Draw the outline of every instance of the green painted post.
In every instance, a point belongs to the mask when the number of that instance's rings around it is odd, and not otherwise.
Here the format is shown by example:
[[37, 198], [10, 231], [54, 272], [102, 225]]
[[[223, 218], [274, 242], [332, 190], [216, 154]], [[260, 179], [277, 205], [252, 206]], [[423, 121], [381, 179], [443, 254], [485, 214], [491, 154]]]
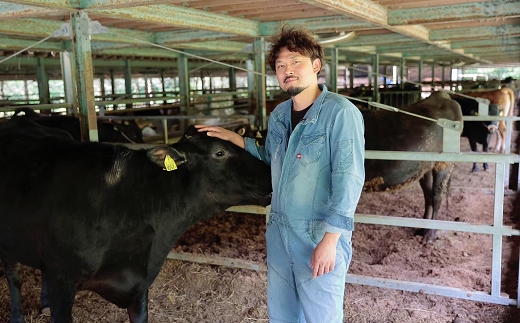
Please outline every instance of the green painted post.
[[266, 74], [265, 59], [265, 42], [263, 37], [257, 37], [254, 41], [254, 53], [255, 59], [254, 63], [255, 67], [255, 71], [262, 74], [255, 74], [254, 78], [255, 82], [256, 104], [257, 125], [263, 129], [267, 129], [266, 104], [266, 79], [264, 75]]
[[84, 140], [99, 141], [97, 126], [97, 120], [95, 108], [93, 78], [93, 69], [91, 51], [90, 21], [88, 17], [88, 13], [84, 11], [76, 11], [71, 13], [71, 22], [73, 33], [73, 42], [75, 57], [75, 65], [77, 80], [76, 78], [78, 93], [77, 97], [82, 138]]
[[[178, 66], [179, 83], [180, 99], [180, 115], [186, 115], [189, 110], [189, 105], [191, 100], [190, 97], [190, 78], [188, 64], [188, 59], [186, 54], [180, 54], [177, 60]], [[183, 131], [185, 130], [185, 121], [180, 121], [180, 130]]]
[[39, 100], [40, 104], [49, 104], [50, 102], [50, 97], [48, 80], [48, 76], [45, 69], [45, 65], [42, 58], [38, 56], [37, 61], [37, 66], [36, 73], [38, 86], [39, 96]]

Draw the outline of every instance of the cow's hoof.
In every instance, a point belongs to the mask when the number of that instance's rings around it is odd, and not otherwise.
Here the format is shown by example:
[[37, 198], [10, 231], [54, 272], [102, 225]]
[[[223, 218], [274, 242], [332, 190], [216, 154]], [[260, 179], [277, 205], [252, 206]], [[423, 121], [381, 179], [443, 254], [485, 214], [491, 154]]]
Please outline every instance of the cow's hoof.
[[416, 235], [419, 235], [423, 237], [422, 242], [424, 244], [429, 244], [434, 242], [436, 238], [436, 232], [435, 230], [427, 229], [419, 229], [416, 231]]
[[480, 170], [476, 167], [472, 169], [471, 172], [474, 173], [478, 172]]

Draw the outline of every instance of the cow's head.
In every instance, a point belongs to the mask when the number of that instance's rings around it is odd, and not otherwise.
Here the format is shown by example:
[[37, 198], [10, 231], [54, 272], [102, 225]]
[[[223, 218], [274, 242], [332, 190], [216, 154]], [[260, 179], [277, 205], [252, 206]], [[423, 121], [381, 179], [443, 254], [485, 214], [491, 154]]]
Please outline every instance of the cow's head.
[[229, 142], [216, 138], [207, 136], [205, 132], [199, 132], [193, 127], [189, 127], [182, 138], [178, 143], [168, 146], [160, 146], [153, 148], [148, 151], [149, 158], [165, 170], [184, 172], [189, 172], [190, 185], [196, 185], [198, 192], [202, 194], [211, 202], [229, 207], [236, 205], [270, 205], [270, 195], [272, 190], [271, 181], [270, 167], [241, 148]]

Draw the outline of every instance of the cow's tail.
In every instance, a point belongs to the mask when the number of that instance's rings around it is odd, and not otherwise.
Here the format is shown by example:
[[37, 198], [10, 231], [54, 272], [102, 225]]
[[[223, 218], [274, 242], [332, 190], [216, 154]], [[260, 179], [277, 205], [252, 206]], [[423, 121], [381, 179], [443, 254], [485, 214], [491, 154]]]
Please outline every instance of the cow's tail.
[[503, 88], [508, 95], [510, 100], [510, 104], [508, 116], [514, 116], [515, 104], [516, 104], [515, 99], [515, 95], [514, 91], [510, 88], [506, 87]]

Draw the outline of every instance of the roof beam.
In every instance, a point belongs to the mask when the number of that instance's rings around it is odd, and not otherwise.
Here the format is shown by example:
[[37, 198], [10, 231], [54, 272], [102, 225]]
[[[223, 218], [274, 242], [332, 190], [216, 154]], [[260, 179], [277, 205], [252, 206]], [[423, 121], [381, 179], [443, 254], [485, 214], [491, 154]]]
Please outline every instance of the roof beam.
[[401, 10], [394, 10], [388, 13], [388, 25], [395, 25], [420, 24], [429, 23], [434, 23], [452, 21], [477, 20], [480, 19], [496, 19], [516, 16], [520, 15], [520, 7], [517, 0], [497, 0], [488, 2], [478, 2], [444, 6], [427, 7]]
[[102, 55], [128, 56], [133, 57], [153, 57], [170, 58], [174, 59], [178, 58], [179, 54], [178, 53], [161, 49], [151, 48], [147, 47], [143, 48], [135, 47], [129, 47], [131, 48], [109, 49], [105, 49], [97, 50], [93, 51], [93, 54]]
[[46, 8], [53, 9], [57, 9], [68, 10], [68, 11], [80, 8], [80, 0], [3, 0], [3, 2], [33, 6]]
[[[2, 44], [2, 50], [19, 50], [27, 48], [35, 44], [35, 41], [29, 40], [12, 38], [4, 36], [0, 36], [0, 44]], [[31, 50], [44, 51], [55, 51], [57, 52], [65, 50], [67, 48], [63, 42], [56, 42], [46, 41], [35, 46], [31, 47]]]
[[255, 37], [259, 36], [259, 23], [254, 21], [245, 19], [232, 17], [220, 14], [212, 13], [201, 10], [196, 10], [179, 6], [165, 5], [154, 5], [142, 7], [117, 9], [108, 9], [96, 10], [95, 13], [113, 18], [148, 22], [179, 27], [208, 30], [216, 32], [229, 33], [239, 35]]
[[335, 13], [340, 13], [355, 17], [364, 21], [380, 25], [387, 25], [388, 17], [388, 12], [386, 8], [372, 1], [360, 0], [299, 0], [302, 2], [318, 7], [330, 10]]
[[159, 32], [155, 33], [155, 40], [157, 44], [177, 43], [192, 42], [221, 40], [228, 39], [235, 36], [235, 35], [227, 33], [217, 33], [209, 31], [174, 31], [170, 32]]
[[31, 17], [37, 17], [53, 15], [59, 15], [67, 12], [63, 10], [58, 10], [51, 8], [45, 8], [30, 6], [19, 4], [15, 4], [0, 2], [0, 20], [7, 19], [11, 19]]
[[225, 52], [242, 52], [248, 48], [248, 43], [229, 41], [209, 41], [207, 42], [202, 42], [192, 43], [194, 42], [186, 43], [181, 43], [175, 44], [174, 48], [190, 49], [203, 50]]
[[512, 52], [516, 52], [520, 51], [520, 45], [513, 45], [509, 46], [499, 46], [488, 48], [490, 47], [478, 48], [469, 48], [465, 49], [465, 52], [467, 52], [480, 55], [488, 55], [493, 53]]
[[[412, 43], [416, 42], [416, 40], [403, 35], [395, 34], [388, 34], [386, 35], [370, 35], [364, 36], [348, 41], [347, 46], [351, 46], [374, 45], [385, 45], [391, 43], [391, 44]], [[340, 47], [340, 45], [336, 47]]]
[[[20, 36], [45, 37], [52, 35], [56, 31], [61, 28], [64, 22], [50, 20], [31, 18], [22, 19], [4, 20], [0, 21], [0, 34], [8, 34]], [[113, 28], [108, 29], [112, 32], [106, 33], [101, 33], [92, 35], [92, 41], [98, 41], [118, 43], [140, 44], [154, 41], [153, 33], [132, 30]]]
[[98, 9], [119, 8], [123, 8], [145, 6], [168, 3], [171, 4], [179, 4], [195, 0], [3, 0], [3, 2], [33, 6], [56, 9], [76, 10], [83, 9]]
[[9, 34], [19, 36], [46, 37], [52, 35], [56, 31], [61, 28], [63, 22], [57, 21], [52, 21], [41, 19], [37, 19], [25, 18], [27, 19], [22, 19], [4, 20], [0, 21], [0, 34]]
[[505, 39], [501, 38], [489, 39], [485, 39], [481, 40], [481, 39], [462, 41], [455, 41], [451, 43], [451, 48], [456, 49], [460, 49], [476, 47], [487, 47], [491, 46], [496, 47], [512, 45], [520, 45], [520, 37], [511, 37]]
[[488, 37], [510, 37], [516, 35], [520, 35], [520, 25], [512, 25], [506, 25], [494, 27], [495, 26], [491, 26], [472, 28], [459, 28], [438, 30], [434, 30], [430, 32], [430, 40], [442, 40], [465, 39], [469, 39], [476, 38], [480, 39]]
[[282, 22], [266, 22], [260, 24], [260, 35], [265, 36], [270, 36], [278, 32], [283, 25], [286, 24], [304, 26], [309, 30], [315, 33], [325, 32], [329, 32], [333, 30], [348, 31], [363, 29], [379, 28], [378, 26], [367, 22], [357, 21], [348, 17], [343, 17], [339, 18], [336, 16], [332, 16], [328, 17], [324, 17], [304, 19], [300, 19], [286, 20]]

